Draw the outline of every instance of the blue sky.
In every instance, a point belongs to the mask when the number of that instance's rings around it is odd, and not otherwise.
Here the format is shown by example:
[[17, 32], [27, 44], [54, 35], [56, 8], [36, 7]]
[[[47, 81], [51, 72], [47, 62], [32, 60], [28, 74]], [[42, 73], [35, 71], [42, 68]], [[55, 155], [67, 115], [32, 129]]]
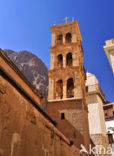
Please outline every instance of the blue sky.
[[50, 61], [50, 52], [49, 47], [51, 44], [51, 32], [49, 27], [56, 21], [56, 24], [60, 24], [64, 22], [63, 20], [65, 16], [70, 17], [69, 21], [71, 21], [72, 17], [75, 17], [75, 20], [78, 20], [79, 25], [83, 41], [84, 55], [84, 64], [87, 71], [95, 74], [99, 81], [100, 85], [104, 92], [107, 100], [114, 101], [114, 76], [111, 69], [106, 56], [103, 49], [103, 45], [105, 45], [105, 40], [109, 39], [114, 38], [114, 0], [0, 0], [0, 48], [5, 49], [11, 49], [15, 51], [27, 50], [33, 53], [39, 57], [46, 65], [49, 69]]

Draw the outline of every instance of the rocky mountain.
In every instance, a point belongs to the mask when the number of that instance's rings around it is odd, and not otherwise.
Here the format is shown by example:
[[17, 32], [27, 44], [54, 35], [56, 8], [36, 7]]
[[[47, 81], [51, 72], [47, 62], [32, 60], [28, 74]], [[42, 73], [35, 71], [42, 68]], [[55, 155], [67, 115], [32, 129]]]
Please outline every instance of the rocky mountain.
[[10, 50], [5, 49], [4, 51], [5, 53], [13, 62], [20, 70], [25, 76], [34, 86], [41, 94], [43, 96], [47, 97], [48, 83], [48, 73], [47, 68], [43, 62], [38, 57], [33, 54], [29, 52], [24, 50], [24, 51], [17, 52]]

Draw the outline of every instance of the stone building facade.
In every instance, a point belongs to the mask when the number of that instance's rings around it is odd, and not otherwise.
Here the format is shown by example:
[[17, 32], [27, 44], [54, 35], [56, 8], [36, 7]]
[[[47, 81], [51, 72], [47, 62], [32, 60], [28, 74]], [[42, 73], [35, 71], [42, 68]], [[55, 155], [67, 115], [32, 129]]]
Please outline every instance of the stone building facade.
[[113, 148], [113, 153], [114, 151], [114, 103], [107, 103], [103, 106], [105, 118], [106, 130], [108, 137], [110, 146]]
[[82, 143], [88, 150], [88, 148], [90, 141], [88, 123], [88, 114], [86, 102], [85, 80], [85, 76], [86, 77], [84, 68], [83, 63], [83, 51], [81, 43], [82, 40], [78, 24], [76, 21], [72, 21], [74, 22], [64, 23], [66, 24], [55, 25], [50, 27], [52, 34], [52, 44], [50, 48], [51, 58], [50, 69], [48, 73], [49, 77], [49, 85], [48, 98], [47, 111], [50, 116], [56, 121], [58, 122], [57, 127], [67, 138], [79, 148], [80, 148]]
[[0, 52], [0, 156], [18, 156], [16, 155], [23, 156], [77, 156], [82, 155], [77, 147], [71, 144], [71, 142], [57, 129], [56, 125], [57, 123], [53, 119], [48, 116], [48, 114], [43, 111], [40, 106], [44, 101], [44, 100], [23, 75], [4, 53], [1, 49]]
[[112, 40], [108, 40], [107, 39], [106, 44], [104, 47], [105, 52], [107, 56], [109, 62], [111, 66], [113, 72], [114, 74], [114, 39], [110, 39]]
[[88, 73], [87, 72], [86, 89], [86, 99], [88, 107], [88, 111], [89, 129], [90, 134], [91, 138], [91, 139], [96, 146], [98, 145], [102, 145], [106, 148], [109, 147], [109, 143], [106, 131], [105, 119], [104, 115], [103, 104], [106, 103], [105, 96], [105, 95], [99, 85], [99, 83], [97, 79], [94, 74]]

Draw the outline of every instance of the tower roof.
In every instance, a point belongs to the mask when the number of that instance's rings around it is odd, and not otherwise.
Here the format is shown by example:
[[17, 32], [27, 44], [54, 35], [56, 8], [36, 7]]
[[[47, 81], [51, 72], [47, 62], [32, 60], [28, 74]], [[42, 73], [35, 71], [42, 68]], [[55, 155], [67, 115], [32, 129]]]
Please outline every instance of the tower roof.
[[82, 41], [82, 39], [80, 31], [79, 26], [77, 21], [71, 21], [73, 22], [64, 23], [57, 25], [50, 26], [50, 28], [52, 32], [52, 33], [59, 34], [65, 34], [69, 32], [72, 34], [76, 34], [77, 35], [77, 39], [80, 41]]
[[51, 28], [58, 28], [67, 26], [71, 25], [75, 25], [79, 22], [75, 21], [71, 21], [73, 22], [70, 22], [59, 24], [51, 26], [49, 27]]

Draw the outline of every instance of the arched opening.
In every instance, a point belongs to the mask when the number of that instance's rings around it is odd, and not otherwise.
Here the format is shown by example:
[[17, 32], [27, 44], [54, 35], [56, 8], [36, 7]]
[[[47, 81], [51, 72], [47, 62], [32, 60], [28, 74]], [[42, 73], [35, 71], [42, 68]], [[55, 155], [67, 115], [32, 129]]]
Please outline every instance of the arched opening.
[[63, 42], [63, 35], [61, 34], [57, 36], [57, 44], [62, 44]]
[[56, 99], [62, 99], [63, 97], [63, 81], [62, 80], [58, 80], [56, 84]]
[[67, 81], [67, 98], [71, 98], [74, 97], [74, 85], [73, 78], [69, 78]]
[[68, 53], [66, 57], [66, 65], [68, 66], [72, 66], [72, 53]]
[[71, 33], [67, 33], [66, 36], [66, 43], [70, 43], [72, 39], [72, 37]]
[[63, 67], [63, 58], [62, 54], [59, 54], [57, 57], [57, 66], [59, 67]]

